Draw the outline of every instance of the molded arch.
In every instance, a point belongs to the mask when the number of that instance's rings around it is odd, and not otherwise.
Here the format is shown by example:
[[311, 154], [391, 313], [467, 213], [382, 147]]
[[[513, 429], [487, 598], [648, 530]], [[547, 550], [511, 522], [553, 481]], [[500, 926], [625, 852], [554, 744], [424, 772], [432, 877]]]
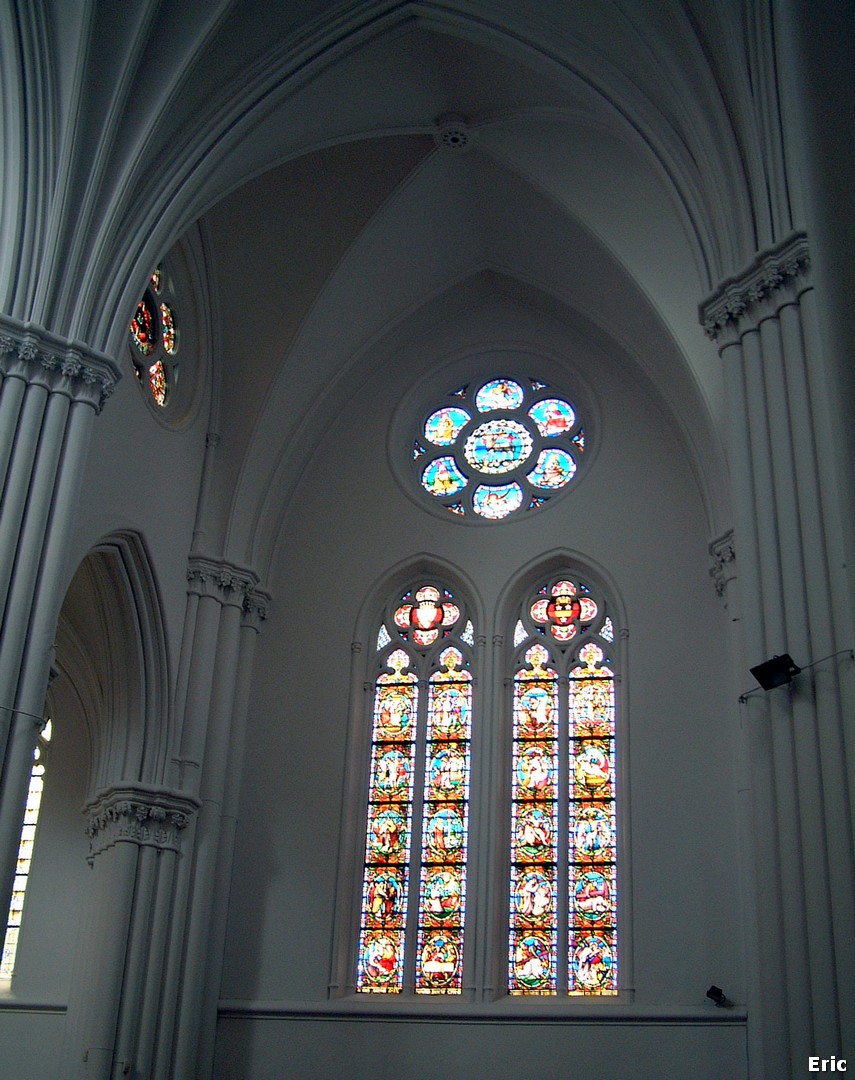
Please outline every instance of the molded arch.
[[157, 784], [168, 783], [171, 718], [167, 653], [160, 600], [148, 553], [137, 533], [117, 533], [100, 541], [81, 561], [67, 590], [58, 621], [56, 667], [73, 686], [88, 728], [91, 748], [89, 796], [107, 786], [124, 781]]

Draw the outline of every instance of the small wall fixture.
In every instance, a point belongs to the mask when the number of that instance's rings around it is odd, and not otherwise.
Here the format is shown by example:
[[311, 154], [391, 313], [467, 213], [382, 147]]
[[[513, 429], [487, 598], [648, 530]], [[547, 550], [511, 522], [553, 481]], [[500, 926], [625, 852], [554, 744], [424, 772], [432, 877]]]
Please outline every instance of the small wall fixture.
[[802, 669], [794, 663], [790, 655], [786, 654], [778, 655], [754, 667], [749, 669], [762, 688], [767, 691], [790, 682]]
[[717, 1007], [730, 1007], [732, 1004], [727, 998], [722, 989], [712, 984], [706, 993], [707, 998], [711, 999]]

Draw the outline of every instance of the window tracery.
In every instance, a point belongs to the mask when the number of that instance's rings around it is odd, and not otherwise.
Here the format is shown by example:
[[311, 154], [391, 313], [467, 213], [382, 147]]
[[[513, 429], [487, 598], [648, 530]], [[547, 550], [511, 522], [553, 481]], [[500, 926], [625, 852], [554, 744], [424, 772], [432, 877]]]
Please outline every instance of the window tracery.
[[357, 970], [357, 991], [369, 993], [400, 993], [411, 987], [417, 994], [459, 994], [462, 986], [471, 755], [472, 679], [470, 655], [473, 627], [461, 602], [445, 587], [429, 580], [403, 594], [388, 610], [377, 637], [377, 663], [372, 712], [372, 742]]
[[546, 503], [573, 480], [585, 450], [585, 432], [575, 409], [565, 397], [557, 395], [546, 383], [533, 379], [502, 376], [456, 388], [426, 417], [413, 443], [413, 466], [419, 487], [454, 515], [489, 521], [500, 521], [520, 511], [532, 511]]
[[173, 294], [163, 268], [159, 265], [151, 275], [144, 293], [137, 306], [129, 327], [129, 346], [136, 376], [150, 401], [158, 408], [166, 408], [178, 377], [178, 357], [180, 338]]

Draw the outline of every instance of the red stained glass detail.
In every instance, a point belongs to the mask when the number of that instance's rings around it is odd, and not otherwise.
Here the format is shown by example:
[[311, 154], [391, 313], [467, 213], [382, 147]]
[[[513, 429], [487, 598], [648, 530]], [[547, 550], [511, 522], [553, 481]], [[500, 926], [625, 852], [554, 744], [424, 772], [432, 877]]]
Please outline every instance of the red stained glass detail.
[[171, 308], [165, 303], [161, 303], [160, 308], [162, 327], [162, 339], [164, 349], [170, 354], [174, 354], [176, 350], [176, 334], [174, 318]]
[[157, 338], [156, 331], [156, 324], [154, 314], [145, 297], [138, 303], [135, 314], [130, 324], [130, 332], [135, 346], [142, 355], [147, 356], [151, 354], [155, 347]]
[[149, 378], [150, 386], [153, 398], [157, 405], [163, 407], [166, 403], [168, 388], [166, 371], [162, 362], [158, 360], [149, 368]]

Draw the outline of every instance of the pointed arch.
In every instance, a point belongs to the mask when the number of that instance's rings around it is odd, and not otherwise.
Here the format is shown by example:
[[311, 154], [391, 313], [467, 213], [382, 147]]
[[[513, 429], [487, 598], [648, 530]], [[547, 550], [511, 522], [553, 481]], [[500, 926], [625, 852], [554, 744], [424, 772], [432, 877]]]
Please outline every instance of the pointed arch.
[[108, 537], [97, 544], [81, 562], [70, 583], [58, 620], [56, 665], [61, 675], [73, 686], [88, 728], [91, 748], [89, 795], [119, 780], [154, 784], [165, 783], [171, 737], [171, 717], [166, 642], [160, 600], [150, 558], [142, 540], [137, 533], [123, 532]]
[[509, 776], [508, 795], [507, 987], [513, 995], [567, 994], [585, 996], [616, 996], [627, 984], [628, 949], [618, 933], [618, 895], [623, 913], [630, 909], [622, 885], [630, 880], [624, 860], [626, 764], [626, 694], [624, 685], [626, 631], [616, 589], [606, 586], [607, 576], [573, 553], [556, 551], [520, 572], [499, 606], [505, 629], [505, 673], [509, 687], [503, 754]]

